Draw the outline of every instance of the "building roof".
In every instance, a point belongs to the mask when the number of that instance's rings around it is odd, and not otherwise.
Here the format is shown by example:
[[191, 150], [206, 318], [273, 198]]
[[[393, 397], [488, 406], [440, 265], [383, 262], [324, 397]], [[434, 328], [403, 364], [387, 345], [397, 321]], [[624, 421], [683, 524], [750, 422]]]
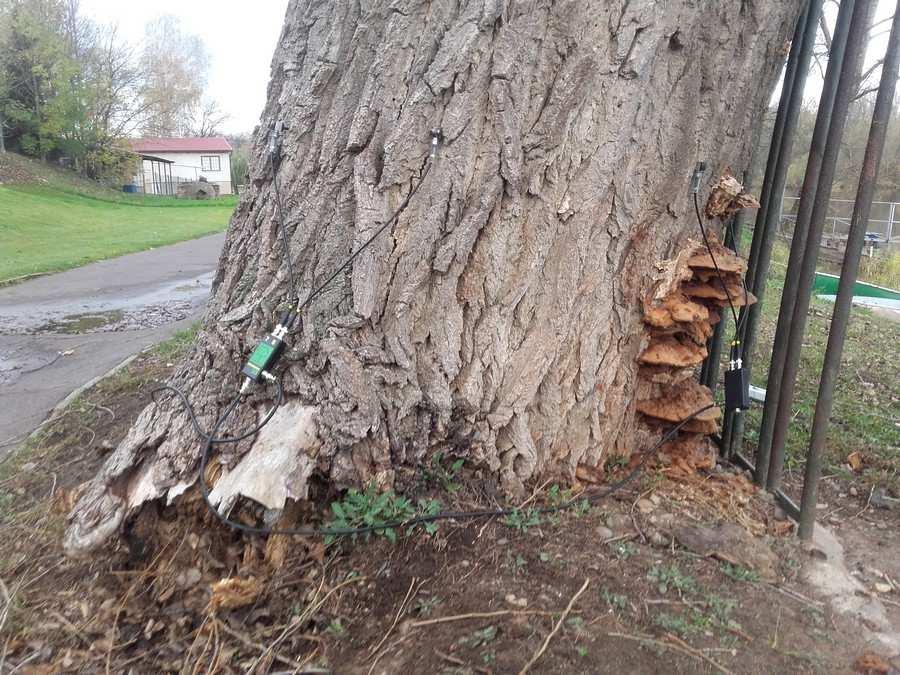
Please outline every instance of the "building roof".
[[171, 164], [175, 162], [172, 160], [162, 158], [142, 152], [137, 153], [144, 159], [150, 161]]
[[193, 138], [150, 138], [130, 139], [131, 147], [137, 153], [168, 152], [231, 152], [233, 148], [225, 137], [195, 137]]

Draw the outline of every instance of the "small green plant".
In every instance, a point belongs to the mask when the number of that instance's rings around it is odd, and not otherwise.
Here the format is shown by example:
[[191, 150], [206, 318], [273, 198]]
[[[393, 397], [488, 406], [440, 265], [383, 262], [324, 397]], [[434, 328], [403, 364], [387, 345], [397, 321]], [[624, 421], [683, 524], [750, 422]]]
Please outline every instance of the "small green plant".
[[522, 555], [518, 554], [514, 555], [511, 551], [507, 551], [506, 556], [506, 566], [512, 571], [513, 575], [519, 574], [527, 565], [527, 561]]
[[444, 463], [444, 452], [437, 452], [432, 456], [429, 467], [425, 471], [425, 476], [429, 482], [439, 484], [443, 490], [451, 494], [457, 492], [461, 486], [457, 481], [458, 475], [464, 464], [464, 459], [460, 458], [455, 460], [446, 467]]
[[431, 597], [421, 598], [417, 599], [415, 606], [413, 608], [413, 612], [417, 615], [425, 617], [429, 616], [432, 612], [442, 601], [436, 596]]
[[625, 595], [612, 592], [605, 588], [603, 588], [601, 594], [604, 600], [611, 609], [617, 612], [625, 610], [628, 606], [628, 599]]
[[586, 658], [588, 654], [588, 649], [582, 646], [576, 646], [576, 652], [580, 658]]
[[553, 484], [548, 490], [547, 495], [548, 504], [553, 507], [560, 506], [568, 502], [573, 498], [573, 494], [571, 488], [563, 489], [557, 484]]
[[654, 617], [654, 623], [665, 631], [675, 633], [683, 638], [687, 638], [698, 632], [698, 628], [693, 622], [689, 621], [682, 615], [678, 615], [665, 613], [661, 613]]
[[730, 578], [737, 581], [741, 581], [751, 583], [757, 583], [760, 579], [759, 573], [754, 570], [743, 567], [739, 565], [734, 565], [727, 563], [723, 563], [720, 568], [723, 573]]
[[585, 626], [585, 621], [583, 617], [577, 616], [573, 616], [566, 619], [566, 625], [571, 628], [575, 631], [580, 633], [584, 630]]
[[[420, 499], [417, 503], [417, 516], [433, 516], [439, 513], [442, 507], [440, 501], [433, 499], [426, 500]], [[414, 524], [408, 528], [407, 533], [410, 534], [421, 524], [426, 533], [431, 535], [438, 531], [438, 522], [432, 521]]]
[[188, 328], [177, 332], [169, 339], [157, 345], [155, 348], [156, 353], [162, 358], [169, 361], [177, 360], [186, 354], [196, 340], [200, 326], [200, 322], [195, 322]]
[[539, 554], [539, 559], [543, 562], [548, 562], [550, 561], [552, 557], [549, 553], [542, 551]]
[[591, 504], [587, 498], [583, 498], [576, 502], [572, 509], [575, 516], [579, 518], [589, 512], [591, 508]]
[[656, 583], [658, 589], [661, 594], [667, 593], [670, 588], [674, 588], [681, 593], [695, 593], [699, 590], [697, 584], [693, 577], [685, 574], [676, 566], [672, 565], [667, 567], [657, 566], [651, 569], [647, 575], [648, 579]]
[[[375, 485], [371, 484], [363, 493], [353, 488], [348, 491], [343, 500], [332, 502], [331, 507], [334, 518], [325, 525], [329, 529], [349, 529], [377, 525], [382, 523], [401, 522], [409, 519], [416, 515], [416, 510], [409, 499], [397, 495], [391, 490], [379, 493]], [[397, 535], [393, 527], [374, 530], [376, 534], [383, 535], [392, 542], [396, 541]], [[335, 541], [335, 536], [330, 535], [325, 540], [326, 545]]]
[[347, 628], [342, 623], [341, 618], [333, 618], [326, 629], [327, 632], [337, 639], [343, 639], [347, 634]]
[[486, 628], [474, 631], [471, 635], [461, 638], [460, 643], [473, 648], [478, 648], [489, 645], [497, 637], [497, 627], [489, 624]]
[[504, 524], [523, 533], [528, 531], [532, 527], [539, 525], [541, 520], [539, 511], [533, 507], [523, 511], [517, 508], [504, 519]]
[[724, 627], [738, 627], [736, 623], [732, 618], [732, 614], [737, 606], [737, 601], [731, 598], [726, 598], [713, 594], [706, 595], [706, 602], [707, 606], [717, 624]]
[[[575, 497], [571, 488], [563, 489], [558, 485], [554, 484], [547, 490], [547, 501], [549, 506], [553, 508], [569, 505]], [[576, 517], [581, 517], [590, 510], [591, 506], [590, 502], [586, 499], [582, 499], [569, 506]], [[558, 522], [555, 514], [551, 514], [547, 517], [554, 525]]]
[[826, 627], [826, 620], [823, 612], [819, 609], [815, 607], [804, 607], [801, 611], [811, 625], [818, 628]]
[[616, 557], [622, 560], [626, 560], [638, 552], [636, 545], [629, 541], [621, 541], [619, 542], [614, 542], [610, 544]]

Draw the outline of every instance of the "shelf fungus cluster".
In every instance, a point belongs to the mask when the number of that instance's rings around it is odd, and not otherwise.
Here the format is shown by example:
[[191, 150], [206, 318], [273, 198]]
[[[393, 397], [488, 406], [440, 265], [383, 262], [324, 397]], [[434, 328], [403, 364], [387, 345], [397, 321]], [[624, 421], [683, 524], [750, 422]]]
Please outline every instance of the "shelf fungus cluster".
[[[645, 301], [643, 309], [646, 345], [639, 357], [639, 377], [637, 409], [653, 436], [658, 436], [664, 429], [688, 419], [694, 412], [714, 402], [711, 391], [697, 381], [697, 369], [707, 356], [707, 343], [723, 313], [728, 310], [729, 294], [736, 307], [755, 302], [755, 298], [744, 290], [742, 278], [746, 268], [746, 262], [709, 235], [715, 261], [703, 244], [692, 242], [674, 259], [660, 266], [652, 295]], [[662, 447], [660, 454], [674, 472], [689, 473], [714, 466], [716, 455], [709, 437], [718, 431], [719, 407], [712, 407], [686, 423], [677, 437]], [[724, 287], [715, 269], [717, 263], [724, 280]]]

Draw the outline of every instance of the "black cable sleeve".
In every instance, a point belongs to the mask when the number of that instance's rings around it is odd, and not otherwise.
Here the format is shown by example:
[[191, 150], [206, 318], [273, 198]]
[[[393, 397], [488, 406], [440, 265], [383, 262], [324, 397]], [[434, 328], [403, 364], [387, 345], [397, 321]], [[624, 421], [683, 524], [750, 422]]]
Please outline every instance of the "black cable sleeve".
[[281, 195], [278, 180], [278, 168], [275, 163], [274, 158], [270, 157], [272, 169], [275, 204], [278, 220], [278, 228], [280, 232], [283, 249], [283, 254], [287, 269], [290, 288], [290, 295], [295, 297], [297, 302], [299, 302], [299, 291], [296, 284], [289, 245], [289, 242], [286, 231]]
[[[505, 516], [521, 511], [518, 507], [469, 511], [447, 511], [436, 514], [419, 516], [401, 521], [393, 521], [355, 528], [269, 528], [249, 526], [232, 520], [221, 514], [209, 498], [209, 488], [204, 479], [210, 452], [215, 441], [211, 439], [234, 410], [237, 398], [224, 411], [204, 444], [201, 455], [198, 480], [203, 499], [209, 509], [218, 520], [231, 529], [245, 533], [262, 535], [319, 536], [333, 536], [342, 537], [369, 533], [450, 519], [461, 520]], [[583, 493], [560, 505], [535, 509], [540, 514], [556, 513], [573, 508], [585, 500], [594, 504], [610, 496], [635, 479], [644, 469], [648, 460], [655, 456], [663, 445], [671, 439], [688, 423], [707, 410], [717, 406], [713, 403], [694, 412], [669, 430], [653, 447], [643, 454], [640, 462], [629, 474], [600, 491]]]

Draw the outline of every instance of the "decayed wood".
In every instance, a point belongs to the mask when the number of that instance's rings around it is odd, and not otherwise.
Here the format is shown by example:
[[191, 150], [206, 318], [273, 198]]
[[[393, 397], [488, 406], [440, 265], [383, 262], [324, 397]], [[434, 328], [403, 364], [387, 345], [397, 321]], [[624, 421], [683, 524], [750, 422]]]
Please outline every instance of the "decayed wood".
[[[541, 472], [573, 477], [578, 465], [597, 465], [635, 447], [639, 355], [645, 346], [642, 321], [643, 298], [665, 296], [666, 271], [657, 262], [677, 258], [694, 228], [687, 181], [695, 161], [703, 157], [714, 170], [743, 166], [802, 0], [712, 1], [591, 0], [582, 2], [467, 0], [290, 2], [273, 64], [268, 101], [254, 140], [249, 190], [242, 196], [228, 231], [208, 312], [192, 356], [182, 363], [172, 383], [186, 390], [207, 429], [238, 385], [239, 362], [272, 324], [279, 301], [288, 297], [272, 185], [272, 171], [264, 153], [270, 132], [280, 118], [285, 123], [284, 159], [279, 169], [290, 249], [304, 296], [399, 205], [422, 175], [429, 151], [429, 128], [441, 127], [446, 142], [424, 182], [392, 228], [308, 308], [300, 334], [292, 339], [283, 379], [288, 397], [313, 410], [317, 441], [304, 445], [286, 431], [282, 442], [305, 458], [290, 466], [314, 468], [314, 475], [337, 486], [392, 482], [395, 466], [420, 462], [437, 444], [452, 442], [472, 462], [496, 473], [507, 490], [515, 492]], [[173, 499], [195, 482], [200, 445], [177, 401], [146, 409], [72, 511], [66, 544], [70, 552], [88, 551], [114, 533], [128, 514], [150, 499]], [[271, 394], [257, 389], [227, 427], [247, 428], [270, 402]], [[231, 470], [252, 445], [251, 439], [217, 457]], [[298, 470], [283, 494], [305, 495], [307, 469]]]

